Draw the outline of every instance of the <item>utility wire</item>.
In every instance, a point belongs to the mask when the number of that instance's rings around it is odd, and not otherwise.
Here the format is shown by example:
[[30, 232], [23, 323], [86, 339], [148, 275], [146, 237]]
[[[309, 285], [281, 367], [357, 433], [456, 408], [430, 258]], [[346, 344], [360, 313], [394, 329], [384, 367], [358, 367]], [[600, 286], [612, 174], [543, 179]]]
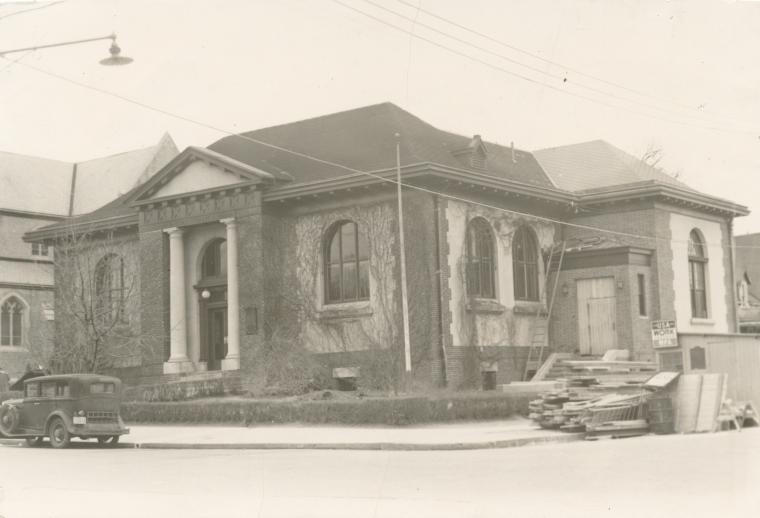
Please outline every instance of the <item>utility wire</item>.
[[[665, 103], [680, 107], [685, 110], [692, 111], [700, 111], [704, 113], [711, 113], [729, 121], [738, 122], [742, 124], [750, 124], [749, 122], [740, 120], [732, 116], [728, 116], [711, 110], [700, 110], [691, 106], [671, 100], [664, 99], [647, 92], [631, 88], [627, 86], [599, 77], [551, 60], [540, 55], [530, 52], [512, 44], [503, 41], [461, 24], [448, 18], [441, 16], [431, 11], [420, 8], [420, 11], [433, 18], [485, 39], [514, 51], [586, 78], [624, 90], [637, 95], [655, 100], [661, 103]], [[415, 7], [405, 0], [396, 0], [400, 3], [409, 7]]]
[[[567, 83], [567, 76], [554, 73], [532, 66], [489, 49], [436, 28], [418, 20], [416, 16], [412, 18], [386, 7], [371, 0], [363, 0], [364, 2], [388, 13], [413, 23], [413, 26], [418, 25], [440, 35], [478, 50], [532, 71], [558, 80], [562, 83]], [[689, 118], [699, 122], [713, 123], [718, 121], [704, 117], [703, 115], [689, 114], [626, 97], [621, 96], [609, 91], [597, 88], [574, 81], [568, 84], [582, 88], [591, 92], [636, 105], [684, 118]]]
[[54, 2], [50, 3], [40, 6], [28, 9], [16, 11], [0, 16], [0, 20], [8, 18], [13, 16], [22, 14], [47, 8], [59, 4], [63, 3], [68, 0], [61, 0]]
[[537, 80], [460, 51], [405, 29], [383, 19], [349, 5], [339, 0], [331, 0], [336, 4], [404, 33], [459, 56], [501, 72], [564, 94], [572, 96], [617, 110], [622, 110], [639, 116], [680, 125], [731, 133], [749, 134], [754, 136], [758, 132], [731, 128], [726, 128], [715, 126], [707, 126], [668, 118], [635, 110], [627, 107], [614, 104], [598, 99], [560, 88], [545, 82]]
[[[166, 116], [186, 122], [230, 136], [255, 143], [268, 148], [280, 151], [326, 165], [334, 167], [359, 175], [369, 176], [382, 182], [397, 185], [397, 181], [392, 176], [393, 171], [387, 171], [388, 177], [378, 172], [364, 171], [342, 164], [273, 144], [245, 135], [221, 128], [210, 124], [165, 110], [114, 92], [72, 79], [27, 63], [19, 62], [18, 65], [34, 70], [40, 73], [86, 89], [100, 93]], [[401, 182], [401, 186], [410, 190], [414, 190], [473, 205], [533, 220], [618, 236], [671, 243], [689, 243], [689, 240], [680, 240], [613, 230], [592, 226], [558, 220], [551, 218], [504, 208], [437, 191], [419, 186]], [[760, 246], [736, 246], [735, 248], [760, 248]], [[709, 244], [705, 246], [723, 246], [719, 244], [714, 245]], [[0, 57], [6, 61], [11, 61], [6, 57]]]

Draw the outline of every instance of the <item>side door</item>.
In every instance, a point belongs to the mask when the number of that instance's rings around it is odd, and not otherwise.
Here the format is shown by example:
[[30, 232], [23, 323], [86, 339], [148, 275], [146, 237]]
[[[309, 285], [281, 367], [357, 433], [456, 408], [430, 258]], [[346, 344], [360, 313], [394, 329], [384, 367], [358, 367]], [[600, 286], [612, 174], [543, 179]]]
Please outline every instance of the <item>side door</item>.
[[588, 279], [580, 279], [576, 281], [578, 325], [579, 350], [581, 354], [592, 355], [602, 355], [609, 349], [617, 348], [615, 283], [613, 276]]

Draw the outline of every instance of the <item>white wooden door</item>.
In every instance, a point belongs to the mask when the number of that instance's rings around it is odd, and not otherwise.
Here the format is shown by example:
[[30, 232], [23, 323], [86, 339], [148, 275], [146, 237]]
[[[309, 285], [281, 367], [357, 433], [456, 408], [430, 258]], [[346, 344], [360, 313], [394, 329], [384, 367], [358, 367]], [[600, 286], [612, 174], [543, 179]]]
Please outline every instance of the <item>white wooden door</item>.
[[602, 277], [604, 278], [582, 279], [576, 281], [579, 341], [579, 347], [581, 354], [603, 355], [607, 350], [617, 348], [617, 339], [615, 318], [616, 314], [615, 282], [613, 277]]

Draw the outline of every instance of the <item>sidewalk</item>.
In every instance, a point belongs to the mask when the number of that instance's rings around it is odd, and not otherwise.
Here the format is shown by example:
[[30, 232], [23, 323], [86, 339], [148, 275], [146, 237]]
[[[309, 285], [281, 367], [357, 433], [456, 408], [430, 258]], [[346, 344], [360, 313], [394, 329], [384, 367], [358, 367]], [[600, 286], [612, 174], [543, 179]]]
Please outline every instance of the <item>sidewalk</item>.
[[130, 434], [121, 438], [123, 446], [150, 449], [343, 449], [366, 450], [457, 450], [513, 447], [551, 442], [567, 442], [581, 439], [583, 434], [571, 434], [539, 429], [530, 419], [516, 418], [507, 420], [480, 422], [463, 422], [406, 427], [362, 427], [306, 425], [260, 425], [248, 427], [177, 425], [173, 426], [145, 425], [130, 426]]

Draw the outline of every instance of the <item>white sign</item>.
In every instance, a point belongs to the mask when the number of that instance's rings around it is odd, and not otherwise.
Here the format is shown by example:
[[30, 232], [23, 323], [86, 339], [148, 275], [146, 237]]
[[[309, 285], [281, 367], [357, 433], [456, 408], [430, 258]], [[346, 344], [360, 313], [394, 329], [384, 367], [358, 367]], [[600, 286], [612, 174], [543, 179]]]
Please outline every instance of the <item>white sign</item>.
[[678, 346], [678, 340], [675, 322], [674, 320], [659, 320], [657, 321], [653, 321], [651, 327], [653, 347], [656, 349], [663, 348], [670, 348]]

